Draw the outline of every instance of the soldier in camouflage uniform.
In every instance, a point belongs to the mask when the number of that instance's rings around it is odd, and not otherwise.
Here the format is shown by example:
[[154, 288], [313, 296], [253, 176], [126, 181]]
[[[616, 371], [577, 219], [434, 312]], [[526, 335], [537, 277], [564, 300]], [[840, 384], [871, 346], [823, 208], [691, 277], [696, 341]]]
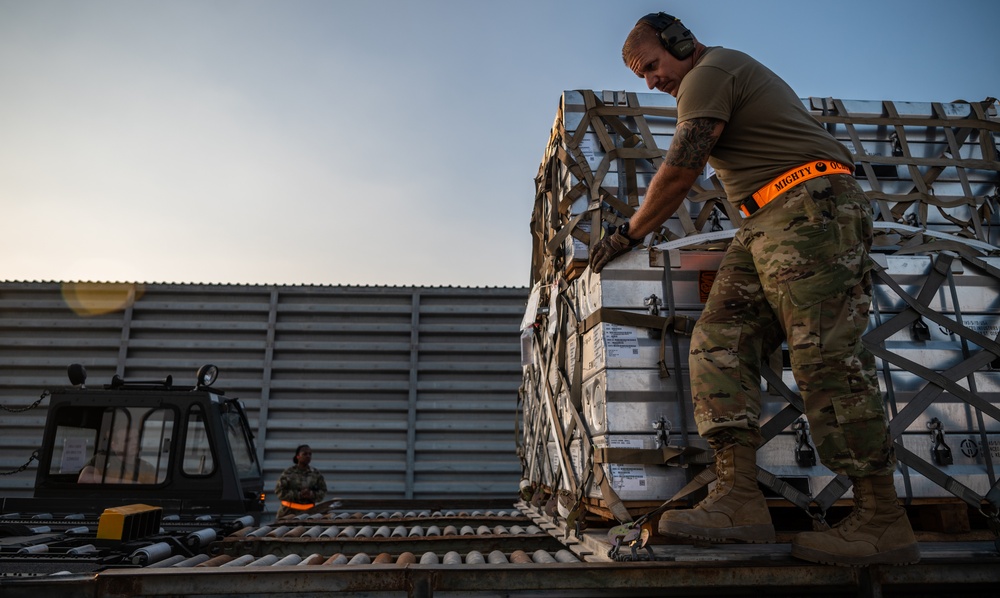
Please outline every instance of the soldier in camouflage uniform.
[[680, 206], [707, 163], [714, 168], [732, 204], [745, 216], [722, 262], [702, 314], [693, 332], [689, 362], [697, 428], [715, 450], [718, 481], [707, 497], [693, 509], [668, 511], [659, 521], [662, 533], [705, 539], [773, 543], [775, 534], [765, 500], [756, 482], [756, 450], [762, 441], [759, 427], [761, 363], [785, 341], [821, 462], [833, 471], [852, 477], [856, 504], [852, 513], [830, 531], [800, 533], [793, 542], [792, 555], [806, 560], [844, 565], [917, 562], [919, 551], [905, 512], [898, 504], [892, 475], [896, 464], [872, 354], [861, 345], [871, 301], [870, 258], [872, 231], [870, 202], [853, 177], [853, 156], [808, 113], [788, 85], [764, 66], [741, 52], [701, 44], [676, 18], [660, 13], [641, 18], [622, 47], [625, 64], [654, 88], [677, 97], [678, 124], [665, 160], [652, 178], [641, 206], [631, 218], [593, 247], [590, 268], [597, 273], [611, 260], [640, 243], [644, 236], [658, 229]]
[[281, 502], [281, 506], [275, 518], [279, 520], [286, 517], [292, 517], [311, 508], [317, 503], [322, 501], [326, 494], [327, 488], [323, 475], [315, 468], [311, 466], [312, 449], [307, 445], [300, 445], [296, 450], [293, 460], [294, 465], [286, 469], [280, 477], [276, 485], [275, 492]]

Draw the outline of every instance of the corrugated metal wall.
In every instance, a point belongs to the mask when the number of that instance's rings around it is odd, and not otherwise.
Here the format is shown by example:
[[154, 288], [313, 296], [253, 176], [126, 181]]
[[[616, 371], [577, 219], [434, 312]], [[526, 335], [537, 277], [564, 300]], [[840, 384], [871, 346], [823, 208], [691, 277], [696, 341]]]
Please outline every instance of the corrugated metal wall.
[[[18, 283], [0, 282], [0, 405], [9, 408], [29, 406], [45, 388], [67, 385], [66, 366], [74, 361], [86, 365], [89, 385], [107, 384], [115, 373], [130, 379], [154, 380], [171, 374], [176, 384], [192, 384], [198, 366], [213, 362], [222, 372], [216, 387], [244, 400], [256, 433], [269, 489], [287, 465], [297, 444], [308, 443], [314, 448], [313, 464], [324, 472], [332, 495], [359, 498], [516, 497], [520, 468], [515, 452], [514, 421], [520, 377], [519, 326], [525, 307], [527, 288], [481, 288], [242, 286], [163, 284]], [[0, 472], [18, 468], [39, 444], [47, 401], [38, 408], [20, 412], [0, 411]], [[34, 478], [34, 463], [25, 473], [0, 476], [0, 496], [29, 496]]]

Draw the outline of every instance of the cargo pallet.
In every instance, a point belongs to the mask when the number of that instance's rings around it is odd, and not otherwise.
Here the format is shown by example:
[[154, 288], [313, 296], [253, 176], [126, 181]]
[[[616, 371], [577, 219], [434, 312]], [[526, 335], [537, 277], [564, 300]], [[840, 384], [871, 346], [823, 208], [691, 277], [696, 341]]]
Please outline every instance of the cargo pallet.
[[[709, 167], [698, 180], [679, 212], [637, 249], [593, 275], [586, 266], [590, 249], [605, 229], [623, 222], [637, 209], [674, 133], [676, 109], [665, 95], [583, 90], [564, 92], [538, 174], [533, 219], [532, 295], [523, 320], [519, 447], [523, 473], [522, 496], [529, 503], [556, 501], [555, 515], [573, 521], [589, 516], [628, 523], [636, 512], [666, 500], [712, 458], [694, 430], [686, 370], [687, 335], [700, 312], [718, 261], [741, 220]], [[997, 341], [1000, 330], [1000, 125], [995, 98], [978, 102], [918, 103], [810, 98], [802, 101], [812, 115], [853, 153], [856, 178], [872, 200], [875, 224], [873, 316], [863, 342], [876, 355], [898, 459], [897, 490], [905, 504], [940, 504], [922, 509], [941, 521], [970, 509], [1000, 530], [1000, 345]], [[767, 441], [758, 453], [758, 480], [786, 501], [815, 517], [850, 501], [850, 483], [818, 464], [786, 354], [777, 353], [764, 368], [762, 430]]]

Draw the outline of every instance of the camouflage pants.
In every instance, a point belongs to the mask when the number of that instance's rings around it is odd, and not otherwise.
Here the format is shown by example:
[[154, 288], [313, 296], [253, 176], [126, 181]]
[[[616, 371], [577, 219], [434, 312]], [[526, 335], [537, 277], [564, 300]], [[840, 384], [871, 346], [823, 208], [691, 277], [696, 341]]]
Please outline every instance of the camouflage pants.
[[715, 448], [734, 443], [760, 446], [761, 381], [760, 365], [786, 340], [792, 371], [804, 402], [811, 433], [822, 463], [835, 472], [853, 476], [892, 473], [895, 459], [872, 354], [863, 347], [860, 339], [867, 325], [871, 298], [870, 260], [868, 253], [872, 239], [870, 202], [853, 178], [846, 175], [828, 175], [799, 184], [744, 221], [723, 260], [701, 316], [693, 332], [689, 362], [696, 423], [700, 434]]

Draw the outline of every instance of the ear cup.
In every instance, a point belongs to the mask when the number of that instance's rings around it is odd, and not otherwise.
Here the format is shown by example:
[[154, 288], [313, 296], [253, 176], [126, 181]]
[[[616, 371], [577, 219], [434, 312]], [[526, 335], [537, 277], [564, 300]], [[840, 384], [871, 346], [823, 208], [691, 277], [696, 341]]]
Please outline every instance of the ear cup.
[[665, 47], [673, 56], [679, 60], [683, 60], [689, 57], [694, 51], [695, 47], [695, 43], [689, 30], [678, 22], [676, 22], [660, 33], [661, 42], [663, 42]]
[[677, 18], [665, 13], [661, 12], [647, 15], [641, 18], [637, 23], [646, 23], [652, 26], [657, 32], [662, 45], [673, 56], [679, 60], [687, 59], [694, 51], [696, 45], [692, 34]]

